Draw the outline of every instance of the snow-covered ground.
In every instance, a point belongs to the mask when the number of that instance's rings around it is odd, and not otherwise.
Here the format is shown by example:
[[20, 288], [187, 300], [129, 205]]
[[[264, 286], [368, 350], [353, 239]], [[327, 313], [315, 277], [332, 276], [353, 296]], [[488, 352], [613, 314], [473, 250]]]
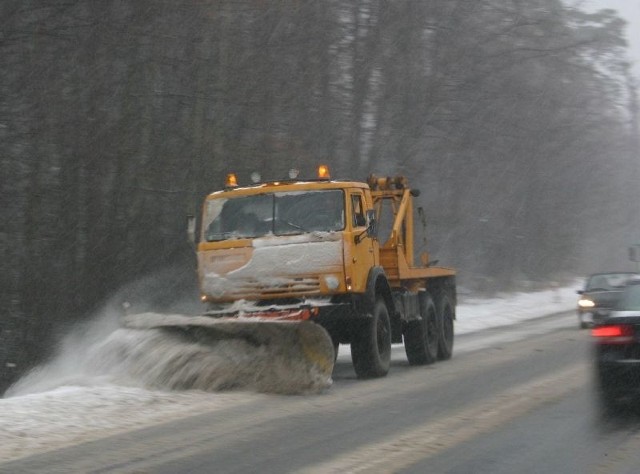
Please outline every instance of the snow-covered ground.
[[568, 286], [544, 291], [503, 295], [490, 299], [462, 298], [456, 310], [457, 319], [455, 329], [456, 334], [463, 334], [501, 326], [516, 324], [522, 321], [569, 310], [576, 309], [578, 296], [576, 292], [583, 287], [584, 281], [580, 280]]
[[[95, 320], [93, 324], [65, 340], [57, 358], [17, 384], [0, 403], [0, 462], [107, 436], [205, 411], [219, 410], [271, 396], [248, 391], [242, 393], [218, 392], [214, 393], [192, 390], [175, 392], [144, 389], [134, 379], [119, 376], [119, 372], [105, 370], [105, 365], [116, 364], [111, 357], [95, 361], [96, 353], [90, 349], [117, 330], [114, 315], [105, 314]], [[464, 299], [457, 307], [456, 334], [463, 334], [506, 325], [576, 308], [576, 291], [581, 284], [577, 282], [571, 286], [540, 292], [506, 295], [490, 299]]]

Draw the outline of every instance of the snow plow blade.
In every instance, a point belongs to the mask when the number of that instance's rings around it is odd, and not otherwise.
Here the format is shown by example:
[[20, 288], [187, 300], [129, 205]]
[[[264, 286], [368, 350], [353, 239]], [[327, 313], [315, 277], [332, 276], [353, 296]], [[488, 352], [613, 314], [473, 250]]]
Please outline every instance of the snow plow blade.
[[[334, 348], [331, 338], [323, 327], [310, 321], [299, 320], [295, 321], [260, 319], [262, 318], [190, 316], [174, 314], [143, 313], [124, 316], [125, 328], [137, 330], [160, 330], [170, 336], [172, 341], [184, 348], [181, 355], [170, 363], [158, 385], [170, 388], [210, 390], [247, 389], [272, 393], [300, 393], [317, 392], [331, 385], [331, 378], [334, 362]], [[196, 350], [197, 356], [191, 355]]]

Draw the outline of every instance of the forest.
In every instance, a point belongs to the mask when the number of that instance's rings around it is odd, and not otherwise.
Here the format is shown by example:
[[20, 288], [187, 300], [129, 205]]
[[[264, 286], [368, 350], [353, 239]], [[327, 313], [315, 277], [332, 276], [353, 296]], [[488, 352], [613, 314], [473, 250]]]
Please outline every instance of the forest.
[[492, 293], [561, 284], [589, 271], [629, 268], [626, 251], [638, 238], [638, 81], [630, 72], [622, 19], [609, 9], [589, 14], [555, 0], [134, 0], [5, 0], [0, 3], [0, 195], [2, 202], [0, 297], [0, 391], [49, 353], [57, 337], [75, 322], [83, 320], [124, 289], [144, 296], [151, 307], [170, 308], [186, 298], [196, 298], [193, 248], [186, 239], [186, 215], [198, 213], [203, 196], [221, 187], [226, 173], [234, 171], [244, 183], [255, 170], [267, 179], [280, 179], [293, 167], [308, 177], [319, 163], [330, 165], [334, 178], [364, 180], [369, 174], [409, 176], [411, 185], [421, 190], [419, 202], [426, 212], [428, 250], [443, 265], [457, 268], [459, 286], [470, 292]]

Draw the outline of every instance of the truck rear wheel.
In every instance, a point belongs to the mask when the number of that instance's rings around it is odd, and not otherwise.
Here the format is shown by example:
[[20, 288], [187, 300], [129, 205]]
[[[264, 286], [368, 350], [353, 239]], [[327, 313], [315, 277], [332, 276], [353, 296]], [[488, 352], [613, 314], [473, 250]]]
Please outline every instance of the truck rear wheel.
[[351, 343], [351, 352], [354, 369], [358, 378], [373, 378], [385, 376], [388, 372], [390, 363], [391, 347], [391, 334], [390, 321], [387, 308], [382, 299], [377, 299], [373, 312], [372, 319], [367, 321], [363, 329]]
[[439, 298], [437, 310], [438, 312], [438, 319], [440, 323], [438, 342], [438, 351], [437, 358], [440, 360], [446, 360], [451, 358], [453, 350], [454, 336], [454, 313], [453, 306], [448, 295], [443, 293]]
[[431, 298], [425, 293], [420, 293], [419, 296], [420, 319], [410, 321], [405, 328], [404, 337], [405, 352], [410, 365], [426, 365], [434, 362], [438, 355], [438, 340], [439, 336], [437, 315], [436, 308]]

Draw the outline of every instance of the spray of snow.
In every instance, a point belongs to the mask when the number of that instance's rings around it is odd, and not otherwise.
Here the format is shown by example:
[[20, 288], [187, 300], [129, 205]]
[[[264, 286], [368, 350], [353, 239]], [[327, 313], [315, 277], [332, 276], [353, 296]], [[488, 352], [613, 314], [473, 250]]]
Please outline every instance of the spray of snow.
[[113, 309], [107, 309], [102, 313], [89, 322], [79, 324], [62, 340], [56, 352], [50, 361], [34, 369], [7, 390], [4, 397], [9, 397], [47, 391], [62, 386], [91, 386], [109, 382], [108, 374], [97, 370], [93, 367], [91, 360], [96, 360], [96, 350], [108, 336], [118, 329], [118, 316]]
[[207, 391], [239, 390], [275, 393], [301, 393], [321, 391], [331, 384], [331, 378], [315, 372], [308, 360], [296, 360], [276, 344], [251, 344], [241, 338], [199, 342], [185, 337], [178, 332], [170, 332], [164, 329], [125, 328], [121, 319], [124, 315], [123, 302], [128, 303], [130, 313], [174, 311], [195, 316], [205, 308], [191, 305], [198, 297], [175, 287], [176, 280], [186, 274], [188, 279], [194, 277], [192, 269], [170, 268], [133, 283], [115, 294], [98, 314], [68, 331], [51, 360], [30, 372], [7, 391], [4, 397], [13, 397], [47, 391], [66, 386], [87, 387], [109, 384], [127, 387], [168, 390], [191, 389]]
[[34, 370], [7, 391], [6, 396], [11, 397], [50, 390], [62, 386], [91, 386], [106, 383], [139, 388], [176, 390], [195, 389], [209, 392], [240, 389], [260, 392], [294, 394], [320, 391], [331, 384], [331, 379], [316, 370], [303, 358], [293, 357], [278, 344], [252, 344], [241, 338], [237, 339], [212, 340], [200, 343], [176, 333], [157, 328], [147, 329], [133, 329], [117, 327], [118, 315], [106, 314], [88, 326], [75, 332], [63, 341], [60, 351], [52, 361]]

